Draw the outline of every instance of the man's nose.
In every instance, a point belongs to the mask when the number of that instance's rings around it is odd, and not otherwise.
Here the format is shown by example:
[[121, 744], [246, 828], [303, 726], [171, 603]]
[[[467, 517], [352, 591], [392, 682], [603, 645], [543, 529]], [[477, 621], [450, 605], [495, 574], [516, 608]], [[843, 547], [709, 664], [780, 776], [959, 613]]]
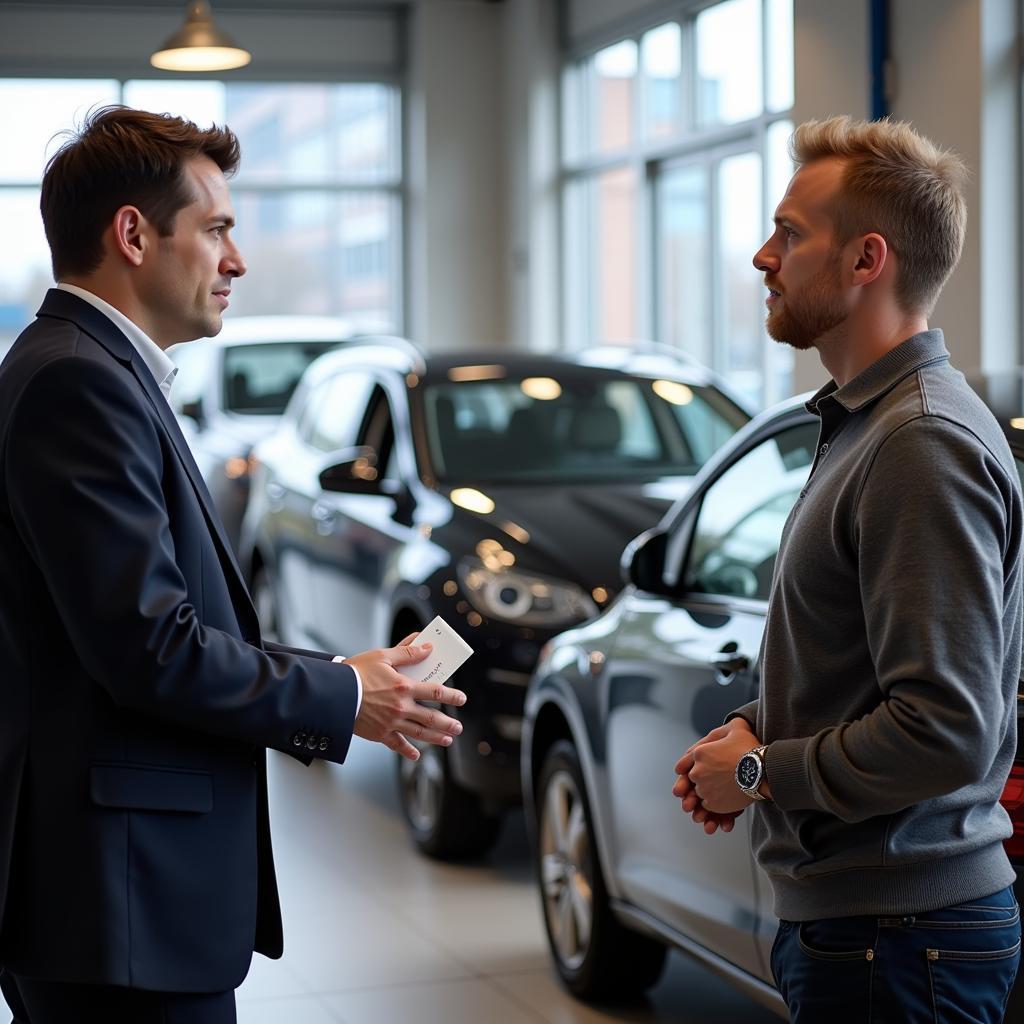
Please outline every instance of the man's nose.
[[223, 266], [223, 272], [232, 277], [239, 277], [245, 274], [247, 270], [247, 266], [243, 257], [239, 249], [234, 245], [231, 251], [225, 258]]
[[770, 251], [770, 240], [765, 242], [762, 246], [755, 254], [753, 258], [753, 264], [758, 271], [765, 272], [774, 272], [778, 270], [779, 264], [778, 258]]

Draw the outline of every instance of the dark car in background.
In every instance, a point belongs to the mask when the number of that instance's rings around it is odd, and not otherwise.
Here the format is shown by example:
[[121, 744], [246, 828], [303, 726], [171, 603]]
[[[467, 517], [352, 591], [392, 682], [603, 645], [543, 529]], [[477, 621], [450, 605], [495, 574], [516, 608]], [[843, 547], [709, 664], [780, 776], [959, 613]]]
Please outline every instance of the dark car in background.
[[311, 364], [276, 433], [256, 448], [251, 501], [243, 532], [242, 555], [262, 620], [288, 643], [345, 654], [395, 643], [440, 614], [476, 651], [455, 679], [470, 699], [457, 713], [465, 732], [452, 748], [426, 747], [416, 764], [398, 757], [402, 805], [414, 840], [429, 855], [450, 858], [479, 855], [495, 841], [504, 807], [521, 801], [519, 761], [524, 694], [542, 646], [555, 632], [597, 616], [619, 589], [618, 554], [631, 537], [657, 521], [713, 452], [750, 418], [706, 370], [663, 355], [608, 348], [563, 357], [488, 352], [424, 355], [405, 341], [353, 342]]
[[[780, 1014], [786, 1011], [772, 981], [768, 957], [777, 926], [769, 881], [753, 861], [749, 836], [750, 814], [740, 815], [733, 831], [709, 837], [680, 811], [670, 792], [673, 766], [683, 751], [758, 693], [756, 667], [773, 569], [784, 523], [808, 475], [817, 445], [819, 421], [795, 398], [749, 423], [700, 473], [690, 494], [673, 508], [659, 526], [639, 536], [622, 555], [628, 585], [599, 618], [559, 635], [548, 644], [528, 690], [523, 740], [523, 779], [550, 952], [564, 984], [581, 999], [636, 993], [656, 982], [670, 946], [686, 951]], [[1020, 473], [1024, 463], [1024, 387], [1019, 375], [972, 380], [1004, 427]], [[1024, 748], [1018, 735], [1018, 756], [1002, 798], [1015, 826], [1006, 848], [1017, 869], [1017, 900], [1024, 903]], [[1006, 1020], [1024, 1020], [1024, 986], [1017, 984]]]
[[273, 430], [307, 364], [353, 335], [348, 323], [340, 318], [315, 316], [252, 316], [227, 319], [219, 336], [173, 346], [167, 352], [178, 368], [169, 399], [236, 551], [241, 523], [248, 498], [249, 481], [248, 456], [253, 445]]

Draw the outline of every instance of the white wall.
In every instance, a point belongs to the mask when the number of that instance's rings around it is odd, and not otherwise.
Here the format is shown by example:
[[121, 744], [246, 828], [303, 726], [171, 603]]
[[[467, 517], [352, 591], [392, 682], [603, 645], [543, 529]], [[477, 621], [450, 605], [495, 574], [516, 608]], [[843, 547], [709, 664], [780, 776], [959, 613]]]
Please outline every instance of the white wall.
[[1014, 365], [1020, 351], [1019, 307], [1022, 278], [1017, 238], [1020, 229], [1018, 108], [1020, 87], [1015, 3], [1010, 0], [901, 0], [893, 5], [893, 51], [896, 63], [893, 114], [909, 121], [935, 141], [960, 153], [973, 173], [967, 188], [969, 212], [968, 236], [960, 266], [948, 284], [932, 318], [933, 325], [943, 327], [954, 362], [964, 369]]
[[549, 0], [506, 0], [504, 7], [503, 46], [504, 137], [503, 154], [507, 182], [504, 263], [508, 342], [518, 348], [551, 351], [562, 348], [560, 333], [560, 293], [558, 159], [558, 93], [559, 67], [555, 5]]
[[407, 332], [419, 343], [429, 348], [501, 345], [507, 338], [504, 268], [507, 182], [503, 157], [504, 133], [501, 81], [502, 6], [470, 0], [421, 0], [411, 13], [409, 47], [408, 228], [409, 311]]

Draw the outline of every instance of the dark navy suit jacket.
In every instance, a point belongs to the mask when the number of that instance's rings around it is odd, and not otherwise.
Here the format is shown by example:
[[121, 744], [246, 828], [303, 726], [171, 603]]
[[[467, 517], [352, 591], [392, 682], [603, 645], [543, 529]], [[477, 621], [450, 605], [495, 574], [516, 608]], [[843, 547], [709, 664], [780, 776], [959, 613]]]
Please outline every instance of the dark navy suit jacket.
[[70, 293], [53, 290], [0, 367], [0, 964], [23, 976], [193, 992], [230, 990], [244, 978], [254, 949], [276, 958], [283, 947], [267, 813], [265, 747], [343, 762], [351, 739], [357, 699], [355, 673], [327, 656], [262, 644], [256, 616], [213, 506], [170, 408], [140, 357], [122, 333], [98, 310]]

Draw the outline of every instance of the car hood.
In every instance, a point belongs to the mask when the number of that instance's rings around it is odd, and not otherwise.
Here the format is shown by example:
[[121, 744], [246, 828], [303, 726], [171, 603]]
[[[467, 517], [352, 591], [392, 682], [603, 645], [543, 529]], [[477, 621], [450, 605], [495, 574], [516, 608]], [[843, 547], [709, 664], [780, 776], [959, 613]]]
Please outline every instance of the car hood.
[[[510, 486], [485, 485], [481, 488], [495, 502], [495, 510], [486, 516], [468, 515], [478, 524], [492, 527], [479, 535], [499, 539], [503, 546], [515, 554], [517, 567], [577, 582], [589, 590], [600, 585], [615, 593], [620, 587], [619, 562], [623, 549], [636, 535], [657, 524], [671, 504], [689, 491], [693, 478], [678, 478], [633, 484]], [[523, 540], [520, 532], [524, 529], [530, 538]]]

